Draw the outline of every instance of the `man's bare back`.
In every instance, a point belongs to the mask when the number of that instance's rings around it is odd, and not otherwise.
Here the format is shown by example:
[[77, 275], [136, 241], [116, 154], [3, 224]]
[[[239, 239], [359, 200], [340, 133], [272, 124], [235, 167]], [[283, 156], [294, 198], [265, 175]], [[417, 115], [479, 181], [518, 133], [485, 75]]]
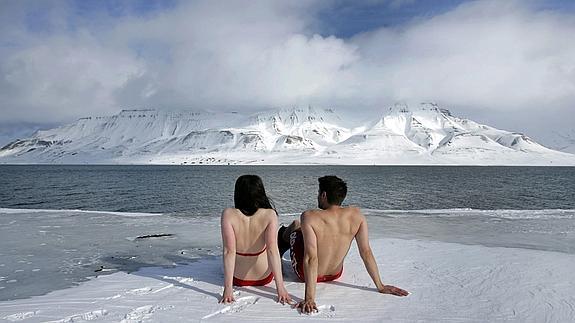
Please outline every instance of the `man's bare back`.
[[[318, 204], [319, 210], [307, 210], [300, 216], [301, 222], [296, 220], [287, 228], [279, 233], [279, 237], [285, 242], [286, 236], [290, 236], [289, 243], [290, 253], [292, 257], [292, 265], [298, 277], [305, 279], [305, 299], [296, 306], [304, 313], [316, 312], [315, 296], [317, 282], [338, 279], [343, 269], [344, 260], [350, 248], [352, 241], [355, 237], [359, 252], [368, 273], [376, 286], [378, 292], [400, 296], [408, 296], [408, 291], [389, 285], [384, 285], [381, 281], [378, 267], [369, 244], [367, 221], [358, 207], [342, 207], [341, 205], [347, 193], [347, 184], [336, 176], [325, 176], [319, 179]], [[304, 258], [297, 261], [297, 245], [298, 232], [303, 237], [303, 257]], [[294, 264], [294, 254], [297, 262], [301, 260], [302, 264]]]
[[[318, 276], [333, 275], [341, 271], [344, 260], [364, 218], [357, 207], [352, 207], [332, 206], [325, 210], [311, 210], [307, 211], [302, 215], [303, 223], [306, 223], [315, 236], [315, 241], [306, 241], [306, 234], [304, 233], [304, 245], [309, 245], [315, 242], [317, 251], [318, 265], [317, 272]], [[312, 240], [312, 236], [307, 240]]]

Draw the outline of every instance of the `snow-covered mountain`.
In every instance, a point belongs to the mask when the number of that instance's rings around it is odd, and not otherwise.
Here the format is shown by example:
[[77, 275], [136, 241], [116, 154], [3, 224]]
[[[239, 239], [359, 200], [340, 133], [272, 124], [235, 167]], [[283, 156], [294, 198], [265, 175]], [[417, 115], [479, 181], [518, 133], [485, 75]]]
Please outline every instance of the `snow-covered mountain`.
[[535, 142], [525, 135], [497, 129], [458, 117], [432, 103], [424, 103], [412, 110], [406, 104], [397, 104], [387, 110], [382, 117], [363, 124], [352, 124], [331, 110], [311, 107], [273, 110], [251, 115], [234, 112], [186, 111], [172, 112], [149, 109], [137, 110], [124, 110], [115, 116], [82, 118], [74, 123], [44, 131], [39, 131], [29, 138], [15, 141], [0, 149], [0, 163], [24, 163], [165, 164], [435, 164], [494, 165], [575, 165], [575, 155], [551, 150]]

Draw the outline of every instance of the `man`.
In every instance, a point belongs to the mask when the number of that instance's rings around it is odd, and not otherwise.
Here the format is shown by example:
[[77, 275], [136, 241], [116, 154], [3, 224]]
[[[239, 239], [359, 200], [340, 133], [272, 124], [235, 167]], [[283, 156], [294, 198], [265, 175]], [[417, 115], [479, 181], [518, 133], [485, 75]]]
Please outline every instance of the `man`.
[[360, 255], [369, 274], [380, 293], [402, 296], [408, 295], [408, 291], [389, 285], [384, 285], [381, 281], [377, 265], [370, 247], [368, 237], [368, 228], [366, 220], [357, 207], [342, 207], [341, 205], [347, 194], [347, 186], [345, 182], [336, 176], [324, 176], [319, 179], [318, 204], [319, 210], [307, 210], [300, 217], [301, 221], [295, 220], [288, 228], [282, 227], [279, 232], [280, 254], [284, 252], [289, 248], [292, 261], [292, 266], [300, 280], [305, 281], [305, 299], [296, 306], [303, 313], [310, 313], [318, 310], [315, 301], [316, 283], [334, 280], [340, 277], [343, 271], [343, 264], [354, 237], [357, 243]]

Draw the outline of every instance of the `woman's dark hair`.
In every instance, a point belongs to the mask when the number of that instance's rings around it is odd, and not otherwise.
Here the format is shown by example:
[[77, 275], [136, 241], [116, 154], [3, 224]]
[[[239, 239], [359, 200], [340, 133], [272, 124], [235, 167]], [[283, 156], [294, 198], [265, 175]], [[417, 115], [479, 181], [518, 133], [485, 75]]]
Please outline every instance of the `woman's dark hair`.
[[250, 216], [252, 215], [260, 208], [274, 209], [270, 200], [266, 194], [263, 183], [260, 177], [256, 175], [243, 175], [237, 178], [235, 185], [234, 200], [235, 208], [239, 209], [244, 214]]

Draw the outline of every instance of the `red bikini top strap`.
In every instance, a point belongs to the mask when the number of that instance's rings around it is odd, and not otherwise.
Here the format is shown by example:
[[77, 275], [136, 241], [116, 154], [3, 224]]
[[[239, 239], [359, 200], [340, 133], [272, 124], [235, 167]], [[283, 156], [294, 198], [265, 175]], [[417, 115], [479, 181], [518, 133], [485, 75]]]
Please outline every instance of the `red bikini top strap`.
[[242, 256], [257, 256], [261, 254], [266, 251], [267, 247], [268, 246], [264, 247], [264, 249], [259, 252], [255, 253], [247, 253], [237, 252], [236, 250], [236, 254]]

